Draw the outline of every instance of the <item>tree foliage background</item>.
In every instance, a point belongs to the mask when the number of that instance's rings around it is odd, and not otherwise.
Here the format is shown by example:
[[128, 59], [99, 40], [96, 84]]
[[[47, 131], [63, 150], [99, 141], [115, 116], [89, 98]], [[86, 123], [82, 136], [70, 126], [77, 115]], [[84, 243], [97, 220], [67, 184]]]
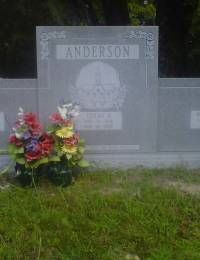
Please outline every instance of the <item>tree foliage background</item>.
[[147, 1], [139, 0], [44, 0], [40, 1], [26, 0], [20, 0], [16, 1], [8, 0], [0, 0], [0, 77], [20, 78], [21, 77], [36, 77], [36, 44], [35, 27], [38, 25], [124, 25], [158, 25], [160, 28], [159, 51], [159, 75], [162, 77], [196, 77], [200, 76], [200, 0], [151, 0]]

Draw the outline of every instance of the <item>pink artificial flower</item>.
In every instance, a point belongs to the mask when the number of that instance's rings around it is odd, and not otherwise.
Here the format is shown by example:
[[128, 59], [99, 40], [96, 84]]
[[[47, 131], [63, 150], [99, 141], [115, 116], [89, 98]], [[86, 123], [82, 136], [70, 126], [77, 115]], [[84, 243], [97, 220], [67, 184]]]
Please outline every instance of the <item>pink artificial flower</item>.
[[63, 124], [67, 126], [73, 126], [73, 120], [67, 119], [65, 120], [64, 120]]
[[59, 112], [56, 112], [52, 113], [49, 117], [49, 118], [53, 123], [58, 124], [63, 124], [67, 126], [73, 125], [73, 121], [69, 119], [63, 119], [60, 113]]
[[80, 137], [79, 134], [75, 133], [72, 137], [68, 138], [65, 138], [64, 141], [65, 146], [66, 145], [73, 146], [77, 144]]
[[15, 127], [18, 128], [20, 127], [20, 121], [18, 119], [15, 123]]
[[60, 124], [58, 123], [63, 123], [64, 119], [61, 117], [60, 113], [56, 112], [52, 113], [49, 117], [50, 120], [55, 123]]

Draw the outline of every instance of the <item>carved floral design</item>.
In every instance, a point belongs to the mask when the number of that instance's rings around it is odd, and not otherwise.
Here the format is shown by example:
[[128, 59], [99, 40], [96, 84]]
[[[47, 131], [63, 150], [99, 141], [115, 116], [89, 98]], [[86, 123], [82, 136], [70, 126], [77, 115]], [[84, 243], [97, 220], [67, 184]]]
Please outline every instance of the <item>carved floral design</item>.
[[[128, 36], [125, 37], [130, 39], [134, 38], [139, 39], [146, 39], [145, 54], [146, 59], [154, 59], [155, 51], [155, 44], [154, 33], [150, 32], [140, 31], [142, 30], [134, 31], [136, 30], [131, 30]], [[58, 31], [54, 31], [50, 32], [42, 32], [40, 35], [40, 40], [41, 56], [41, 60], [48, 60], [50, 52], [49, 47], [49, 41], [52, 39], [66, 39], [66, 32], [64, 31], [56, 32]]]
[[97, 62], [92, 62], [82, 67], [77, 77], [75, 85], [70, 84], [70, 93], [71, 99], [75, 101], [79, 101], [81, 107], [85, 109], [100, 109], [98, 110], [107, 109], [111, 109], [120, 110], [123, 106], [126, 96], [126, 85], [121, 82], [120, 77], [116, 70], [110, 65], [104, 62], [96, 61]]
[[155, 43], [154, 34], [155, 33], [142, 31], [140, 30], [137, 31], [133, 30], [132, 29], [127, 37], [127, 38], [131, 39], [133, 38], [140, 39], [144, 39], [146, 40], [145, 53], [145, 58], [148, 59], [154, 59], [155, 51]]
[[40, 35], [40, 44], [41, 60], [48, 60], [49, 58], [50, 51], [49, 46], [49, 41], [52, 39], [66, 39], [66, 32], [64, 31], [56, 32], [58, 31], [54, 31], [50, 32], [42, 32]]

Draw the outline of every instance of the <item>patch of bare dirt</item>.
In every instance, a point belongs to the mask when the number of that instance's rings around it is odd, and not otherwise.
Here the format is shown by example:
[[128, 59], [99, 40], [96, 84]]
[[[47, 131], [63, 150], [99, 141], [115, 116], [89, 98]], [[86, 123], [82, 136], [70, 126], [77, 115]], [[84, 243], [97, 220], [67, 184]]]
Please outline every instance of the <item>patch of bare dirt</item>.
[[105, 188], [101, 189], [101, 192], [104, 194], [109, 195], [113, 193], [118, 193], [122, 191], [122, 188], [118, 187], [103, 187]]
[[10, 184], [8, 182], [0, 180], [0, 190], [2, 190], [6, 189], [10, 187]]
[[180, 181], [173, 181], [165, 180], [164, 182], [163, 180], [162, 186], [165, 187], [173, 187], [177, 189], [182, 192], [192, 194], [200, 194], [200, 185], [198, 184], [185, 183]]

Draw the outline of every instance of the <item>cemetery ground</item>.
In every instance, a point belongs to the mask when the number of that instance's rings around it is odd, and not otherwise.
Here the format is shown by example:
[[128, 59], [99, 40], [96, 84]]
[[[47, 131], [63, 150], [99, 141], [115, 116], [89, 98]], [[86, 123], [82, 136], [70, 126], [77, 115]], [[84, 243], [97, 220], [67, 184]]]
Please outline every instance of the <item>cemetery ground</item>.
[[53, 185], [46, 180], [42, 180], [35, 188], [23, 187], [13, 182], [9, 187], [3, 184], [5, 180], [1, 179], [0, 202], [0, 259], [106, 259], [156, 259], [160, 260], [165, 259], [200, 259], [200, 170], [188, 170], [182, 167], [163, 169], [147, 169], [140, 167], [134, 169], [124, 170], [96, 170], [79, 174], [76, 178], [74, 184], [64, 188]]

